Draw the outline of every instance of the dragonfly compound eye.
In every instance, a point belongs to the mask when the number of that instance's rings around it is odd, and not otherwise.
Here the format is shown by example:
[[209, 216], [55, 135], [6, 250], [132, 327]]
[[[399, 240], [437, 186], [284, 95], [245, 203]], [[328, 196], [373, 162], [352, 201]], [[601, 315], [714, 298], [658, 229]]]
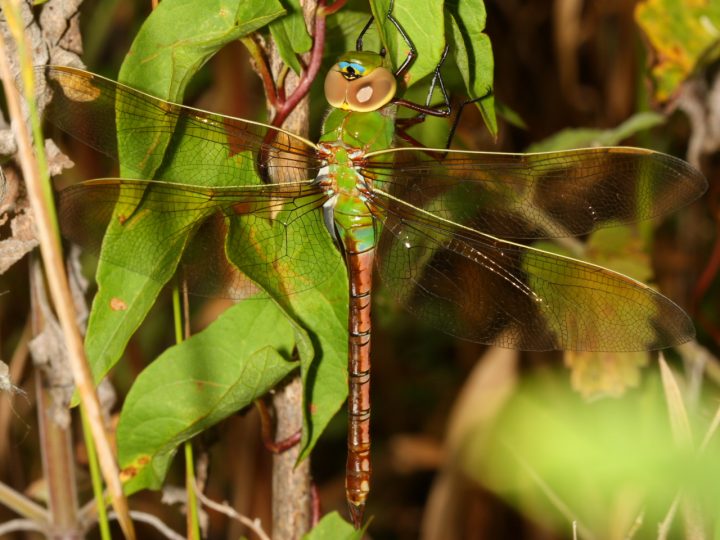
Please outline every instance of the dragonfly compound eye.
[[352, 78], [348, 78], [345, 71], [330, 70], [325, 80], [325, 96], [332, 107], [359, 112], [367, 112], [380, 109], [394, 97], [396, 89], [396, 81], [392, 72], [383, 67], [377, 67], [365, 75]]

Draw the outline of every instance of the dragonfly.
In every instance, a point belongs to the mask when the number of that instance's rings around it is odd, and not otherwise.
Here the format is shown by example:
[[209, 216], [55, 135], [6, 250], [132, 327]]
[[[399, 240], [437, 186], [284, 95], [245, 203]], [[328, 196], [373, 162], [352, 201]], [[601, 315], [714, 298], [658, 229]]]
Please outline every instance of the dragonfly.
[[[192, 293], [243, 298], [257, 290], [259, 281], [287, 296], [309, 289], [341, 269], [325, 263], [321, 251], [329, 246], [342, 252], [349, 278], [348, 449], [345, 486], [351, 517], [357, 527], [361, 524], [371, 481], [370, 442], [371, 297], [374, 272], [409, 311], [448, 334], [479, 343], [524, 350], [621, 351], [653, 350], [677, 345], [694, 337], [692, 321], [674, 302], [644, 284], [600, 266], [533, 248], [532, 240], [586, 235], [600, 228], [663, 216], [697, 199], [706, 189], [706, 179], [683, 160], [650, 150], [627, 147], [601, 147], [542, 153], [503, 153], [396, 146], [396, 77], [384, 56], [370, 51], [352, 51], [341, 56], [328, 72], [324, 88], [330, 107], [318, 143], [272, 126], [168, 102], [106, 78], [76, 68], [50, 67], [44, 70], [55, 97], [47, 115], [57, 126], [98, 150], [115, 158], [137, 178], [92, 179], [59, 192], [61, 226], [66, 236], [87, 243], [89, 228], [107, 226], [106, 236], [131, 238], [129, 252], [111, 262], [164, 281], [176, 270], [145, 264], [147, 250], [183, 249], [182, 272]], [[141, 228], [152, 228], [159, 240], [153, 247], [131, 239]], [[291, 263], [302, 257], [302, 272]]]

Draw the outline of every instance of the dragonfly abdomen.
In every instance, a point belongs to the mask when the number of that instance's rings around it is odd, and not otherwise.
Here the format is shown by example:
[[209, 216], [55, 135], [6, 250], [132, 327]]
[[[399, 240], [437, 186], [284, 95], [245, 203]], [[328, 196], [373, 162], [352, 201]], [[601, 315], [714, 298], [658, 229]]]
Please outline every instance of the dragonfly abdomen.
[[346, 494], [352, 519], [357, 528], [361, 525], [365, 504], [370, 488], [371, 467], [370, 456], [370, 418], [371, 412], [370, 395], [371, 291], [372, 268], [375, 250], [374, 248], [361, 252], [346, 252], [346, 259], [350, 276], [349, 345], [348, 373], [349, 383], [348, 410], [349, 419], [348, 443], [348, 453], [346, 465]]

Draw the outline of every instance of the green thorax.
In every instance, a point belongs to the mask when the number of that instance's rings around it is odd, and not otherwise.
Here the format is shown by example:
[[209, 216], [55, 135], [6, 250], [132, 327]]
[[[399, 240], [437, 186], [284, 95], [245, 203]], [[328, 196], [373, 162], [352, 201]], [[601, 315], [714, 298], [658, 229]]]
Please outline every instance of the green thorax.
[[357, 112], [334, 109], [330, 112], [324, 123], [324, 133], [319, 141], [333, 148], [333, 155], [328, 164], [329, 174], [334, 178], [337, 188], [337, 195], [334, 208], [334, 218], [335, 226], [346, 252], [361, 253], [373, 248], [376, 244], [377, 235], [380, 231], [368, 207], [362, 199], [363, 178], [354, 168], [351, 156], [358, 151], [362, 154], [391, 147], [394, 131], [394, 107], [390, 106], [379, 111], [365, 112]]
[[394, 134], [394, 124], [396, 107], [391, 105], [378, 111], [364, 112], [359, 112], [337, 109], [332, 109], [325, 120], [323, 127], [323, 133], [319, 142], [328, 143], [336, 142], [349, 148], [359, 149], [366, 153], [391, 148]]

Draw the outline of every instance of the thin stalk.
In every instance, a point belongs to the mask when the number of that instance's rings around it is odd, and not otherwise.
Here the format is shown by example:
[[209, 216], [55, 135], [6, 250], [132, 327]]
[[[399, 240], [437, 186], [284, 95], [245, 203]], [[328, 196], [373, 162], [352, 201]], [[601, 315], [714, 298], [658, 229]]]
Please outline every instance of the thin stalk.
[[88, 424], [88, 420], [82, 408], [81, 409], [81, 415], [83, 427], [83, 434], [87, 452], [89, 466], [94, 499], [97, 512], [97, 520], [100, 530], [102, 540], [112, 540], [109, 523], [100, 470], [99, 469], [98, 458], [94, 442]]
[[256, 70], [260, 76], [268, 103], [274, 108], [278, 106], [278, 98], [277, 89], [273, 81], [273, 77], [264, 52], [252, 36], [239, 39], [247, 49], [254, 63]]
[[18, 0], [1, 0], [0, 4], [10, 31], [16, 43], [23, 78], [25, 98], [35, 135], [35, 158], [31, 137], [23, 118], [21, 100], [10, 69], [7, 48], [4, 40], [0, 35], [0, 72], [10, 115], [18, 144], [18, 157], [26, 184], [29, 201], [35, 218], [42, 258], [51, 296], [66, 342], [71, 369], [81, 400], [81, 406], [99, 453], [100, 465], [122, 528], [125, 535], [129, 540], [135, 540], [134, 528], [130, 519], [111, 445], [104, 427], [102, 415], [91, 372], [86, 359], [81, 335], [76, 323], [76, 313], [65, 270], [59, 239], [57, 222], [52, 201], [52, 192], [46, 164], [40, 120], [35, 101], [34, 75], [30, 50], [21, 20]]
[[[192, 445], [190, 440], [184, 442], [185, 470], [185, 479], [187, 498], [187, 537], [191, 540], [201, 540], [198, 513], [198, 506], [195, 486], [196, 482], [194, 468], [194, 459]], [[172, 290], [173, 310], [173, 315], [176, 343], [181, 344], [186, 336], [183, 332], [183, 310], [181, 305], [180, 294], [180, 289], [176, 282]], [[184, 297], [184, 303], [187, 304], [187, 297]]]
[[0, 482], [0, 502], [6, 507], [10, 509], [19, 515], [34, 522], [44, 529], [48, 528], [50, 519], [49, 512], [44, 508], [33, 501], [24, 495], [16, 491], [6, 484]]
[[191, 441], [186, 441], [184, 444], [186, 478], [187, 504], [187, 516], [188, 538], [194, 540], [201, 540], [198, 513], [198, 505], [195, 487], [196, 483], [194, 468], [194, 459]]

